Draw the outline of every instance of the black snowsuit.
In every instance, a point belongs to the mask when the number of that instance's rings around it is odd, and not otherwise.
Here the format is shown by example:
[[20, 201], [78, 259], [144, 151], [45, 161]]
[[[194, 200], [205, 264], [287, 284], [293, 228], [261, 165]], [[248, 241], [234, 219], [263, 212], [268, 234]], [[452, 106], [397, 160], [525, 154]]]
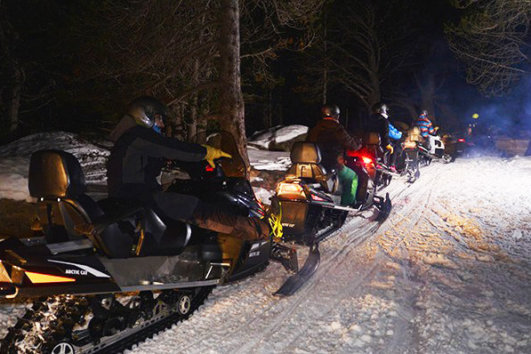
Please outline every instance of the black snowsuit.
[[192, 223], [204, 228], [228, 234], [232, 234], [241, 238], [261, 238], [267, 236], [269, 232], [268, 226], [264, 222], [227, 213], [212, 205], [203, 202], [195, 196], [175, 193], [163, 192], [157, 178], [160, 174], [165, 160], [175, 160], [192, 162], [204, 160], [206, 153], [206, 148], [200, 145], [182, 142], [176, 139], [162, 136], [151, 129], [137, 125], [132, 117], [125, 115], [111, 134], [111, 139], [116, 143], [111, 150], [108, 166], [108, 188], [109, 196], [115, 198], [140, 200], [153, 206], [158, 213], [169, 218]]
[[370, 118], [366, 125], [365, 129], [367, 133], [370, 132], [375, 132], [379, 134], [380, 138], [380, 143], [383, 150], [386, 146], [390, 144], [389, 135], [389, 125], [388, 121], [384, 116], [379, 113], [373, 113]]

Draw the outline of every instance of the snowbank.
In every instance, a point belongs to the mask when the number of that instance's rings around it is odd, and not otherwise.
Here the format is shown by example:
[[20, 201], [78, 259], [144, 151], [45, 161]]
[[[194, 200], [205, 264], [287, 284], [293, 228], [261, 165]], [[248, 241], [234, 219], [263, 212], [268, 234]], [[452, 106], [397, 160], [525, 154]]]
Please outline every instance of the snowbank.
[[49, 132], [31, 135], [20, 139], [4, 146], [0, 147], [0, 199], [4, 198], [18, 200], [30, 200], [29, 192], [27, 188], [28, 182], [29, 160], [32, 153], [42, 149], [53, 149], [64, 150], [73, 154], [80, 162], [85, 174], [87, 184], [106, 184], [105, 168], [105, 164], [109, 151], [104, 147], [96, 146], [85, 141], [75, 134], [66, 132]]
[[292, 144], [295, 142], [304, 140], [309, 129], [307, 126], [301, 125], [291, 125], [289, 126], [276, 126], [267, 130], [255, 133], [249, 140], [249, 145], [265, 150], [284, 151], [290, 151]]

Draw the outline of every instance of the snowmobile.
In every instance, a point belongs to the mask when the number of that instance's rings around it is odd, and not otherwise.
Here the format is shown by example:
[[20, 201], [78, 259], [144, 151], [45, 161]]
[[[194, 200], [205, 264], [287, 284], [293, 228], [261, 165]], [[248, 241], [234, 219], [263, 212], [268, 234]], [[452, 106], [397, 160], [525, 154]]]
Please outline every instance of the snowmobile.
[[407, 136], [402, 143], [402, 150], [400, 175], [407, 176], [407, 181], [410, 183], [414, 183], [420, 176], [420, 164], [419, 149], [420, 131], [416, 127], [409, 130]]
[[[148, 205], [129, 201], [108, 199], [96, 201], [85, 194], [84, 176], [79, 163], [73, 155], [60, 150], [42, 150], [32, 154], [29, 172], [29, 191], [42, 208], [44, 222], [34, 229], [41, 235], [27, 239], [9, 238], [0, 242], [0, 297], [32, 297], [37, 299], [1, 342], [0, 352], [88, 353], [121, 351], [182, 319], [186, 318], [200, 305], [215, 286], [250, 276], [266, 267], [275, 248], [277, 253], [290, 253], [272, 244], [271, 239], [245, 240], [199, 228], [189, 224], [167, 220]], [[176, 181], [168, 187], [168, 191], [194, 194], [209, 202], [218, 203], [242, 215], [262, 217], [264, 212], [245, 176], [245, 168], [231, 134], [219, 133], [206, 142], [232, 154], [232, 160], [217, 160], [215, 169], [204, 163], [183, 163], [178, 166], [189, 174], [190, 179]]]
[[398, 176], [398, 174], [390, 169], [384, 161], [387, 153], [381, 154], [380, 141], [379, 133], [374, 132], [369, 132], [364, 134], [362, 139], [363, 145], [360, 150], [347, 152], [348, 156], [355, 157], [362, 162], [364, 162], [365, 167], [374, 183], [378, 189], [382, 189], [388, 186], [394, 176]]
[[428, 134], [428, 137], [424, 139], [426, 144], [418, 144], [419, 153], [421, 160], [425, 165], [429, 165], [433, 160], [441, 160], [445, 163], [449, 163], [453, 160], [451, 155], [445, 152], [445, 147], [443, 142], [440, 136], [436, 135]]
[[279, 214], [283, 237], [280, 241], [286, 242], [290, 241], [310, 247], [310, 252], [300, 272], [288, 279], [276, 294], [283, 295], [289, 295], [301, 287], [312, 275], [316, 270], [319, 264], [320, 256], [318, 248], [319, 243], [341, 227], [350, 213], [357, 214], [373, 205], [380, 209], [376, 220], [383, 222], [389, 214], [391, 209], [391, 204], [388, 193], [385, 199], [375, 195], [376, 188], [374, 182], [362, 162], [353, 157], [349, 159], [358, 175], [359, 182], [357, 204], [351, 207], [339, 206], [340, 192], [339, 182], [335, 171], [327, 172], [321, 164], [321, 156], [319, 148], [316, 144], [305, 142], [298, 142], [293, 145], [290, 155], [292, 164], [283, 180], [277, 184], [276, 193], [272, 199], [272, 208], [280, 210]]

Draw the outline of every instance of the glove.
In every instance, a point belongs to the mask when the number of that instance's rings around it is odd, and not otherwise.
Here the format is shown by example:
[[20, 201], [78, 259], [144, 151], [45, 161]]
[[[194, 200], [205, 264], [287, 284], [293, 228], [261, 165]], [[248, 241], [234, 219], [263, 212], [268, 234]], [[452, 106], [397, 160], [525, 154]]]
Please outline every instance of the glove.
[[215, 167], [214, 160], [224, 157], [231, 158], [233, 157], [229, 154], [221, 150], [208, 145], [201, 145], [206, 148], [206, 154], [204, 158], [204, 160], [206, 160], [210, 166], [214, 168]]
[[391, 153], [389, 154], [393, 154], [394, 150], [393, 146], [389, 144], [389, 145], [386, 146], [386, 149]]

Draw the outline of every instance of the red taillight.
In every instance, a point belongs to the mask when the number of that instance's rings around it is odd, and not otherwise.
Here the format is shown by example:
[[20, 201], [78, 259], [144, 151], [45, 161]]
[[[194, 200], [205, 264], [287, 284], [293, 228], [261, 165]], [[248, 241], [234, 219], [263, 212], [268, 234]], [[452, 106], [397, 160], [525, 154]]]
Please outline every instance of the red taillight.
[[466, 141], [464, 138], [460, 138], [459, 137], [458, 142], [463, 143]]
[[208, 165], [206, 165], [205, 170], [205, 171], [209, 172], [213, 172], [214, 170], [214, 168], [212, 166]]
[[311, 196], [312, 200], [317, 201], [325, 201], [327, 200], [317, 195], [312, 193]]

